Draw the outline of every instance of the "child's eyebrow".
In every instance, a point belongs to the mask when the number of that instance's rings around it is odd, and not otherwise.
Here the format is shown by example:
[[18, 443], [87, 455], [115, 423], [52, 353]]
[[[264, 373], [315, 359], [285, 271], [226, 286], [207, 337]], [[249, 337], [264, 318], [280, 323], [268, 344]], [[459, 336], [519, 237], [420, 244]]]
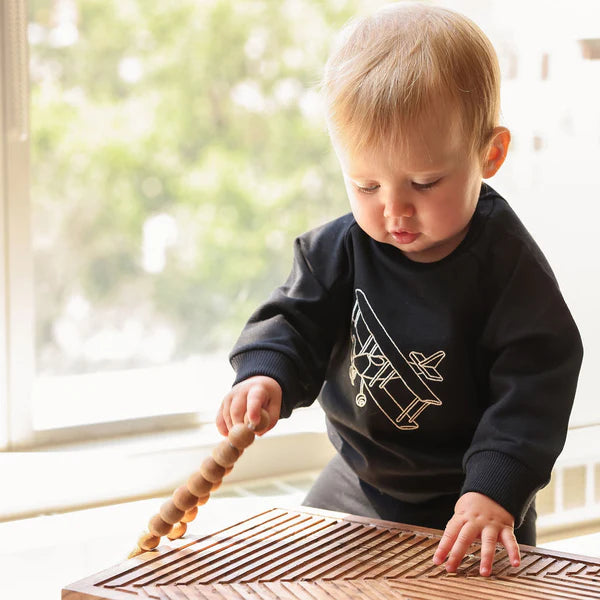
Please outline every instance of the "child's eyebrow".
[[[436, 169], [418, 170], [407, 172], [403, 174], [406, 178], [414, 178], [419, 177], [428, 178], [441, 177], [448, 169], [448, 165]], [[378, 180], [377, 173], [369, 173], [371, 174], [361, 172], [353, 173], [348, 172], [346, 175], [349, 179], [354, 181], [365, 180], [373, 181]]]
[[422, 177], [437, 177], [442, 176], [456, 167], [459, 161], [456, 153], [449, 152], [445, 152], [430, 162], [421, 161], [412, 165], [403, 165], [399, 163], [395, 169], [393, 164], [387, 164], [382, 166], [376, 158], [372, 160], [363, 160], [357, 159], [354, 165], [351, 158], [346, 164], [345, 169], [347, 177], [351, 179], [370, 180], [375, 180], [379, 178], [382, 172], [385, 173], [395, 172], [403, 177], [409, 178]]

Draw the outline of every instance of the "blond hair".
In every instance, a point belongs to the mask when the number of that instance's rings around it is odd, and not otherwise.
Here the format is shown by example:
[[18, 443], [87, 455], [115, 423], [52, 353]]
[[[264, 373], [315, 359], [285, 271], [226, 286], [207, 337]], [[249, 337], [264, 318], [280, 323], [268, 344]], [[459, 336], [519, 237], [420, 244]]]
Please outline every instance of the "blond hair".
[[322, 84], [330, 133], [351, 149], [391, 146], [406, 143], [407, 134], [418, 133], [424, 122], [433, 118], [442, 122], [450, 118], [457, 119], [469, 151], [483, 152], [498, 122], [500, 107], [500, 73], [496, 53], [491, 43], [479, 27], [466, 17], [448, 9], [419, 4], [401, 2], [386, 6], [369, 16], [352, 21], [343, 29], [326, 65]]

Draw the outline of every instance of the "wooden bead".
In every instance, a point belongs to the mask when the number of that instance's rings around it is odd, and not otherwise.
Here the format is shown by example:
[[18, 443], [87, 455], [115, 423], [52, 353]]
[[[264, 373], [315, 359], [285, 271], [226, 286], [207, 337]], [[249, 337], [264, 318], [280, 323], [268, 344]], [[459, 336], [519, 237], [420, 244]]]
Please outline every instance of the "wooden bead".
[[238, 423], [232, 427], [228, 435], [228, 439], [232, 446], [240, 450], [242, 450], [251, 445], [255, 438], [255, 433], [247, 426], [241, 423]]
[[268, 413], [263, 409], [261, 409], [259, 424], [255, 425], [251, 425], [247, 414], [245, 415], [244, 422], [248, 427], [257, 433], [261, 433], [269, 426], [270, 420]]
[[229, 443], [229, 441], [224, 439], [212, 450], [212, 457], [217, 464], [225, 468], [231, 467], [238, 459], [240, 455], [240, 451]]
[[148, 527], [150, 533], [156, 536], [162, 536], [166, 535], [170, 532], [172, 528], [172, 524], [168, 523], [162, 519], [161, 514], [156, 514], [151, 518], [149, 522]]
[[133, 558], [143, 553], [144, 551], [139, 546], [135, 546], [137, 547], [131, 551], [128, 556], [129, 559]]
[[138, 545], [141, 549], [146, 551], [151, 550], [155, 548], [159, 545], [160, 541], [160, 536], [155, 536], [150, 533], [145, 533], [147, 534], [142, 535], [138, 541]]
[[167, 536], [170, 540], [174, 540], [180, 538], [185, 534], [187, 529], [187, 525], [183, 522], [179, 522], [174, 526], [172, 531]]
[[218, 490], [221, 486], [222, 484], [222, 480], [220, 480], [214, 483], [213, 484], [212, 489], [211, 487], [211, 492], [214, 491]]
[[206, 503], [209, 498], [210, 491], [218, 489], [222, 482], [222, 478], [231, 472], [233, 465], [238, 459], [246, 448], [252, 444], [255, 438], [255, 431], [260, 433], [268, 427], [269, 421], [268, 414], [262, 409], [260, 423], [255, 426], [249, 424], [246, 417], [246, 424], [239, 423], [233, 426], [229, 433], [227, 440], [223, 440], [202, 463], [199, 470], [192, 474], [189, 478], [186, 486], [181, 486], [175, 490], [171, 499], [162, 504], [158, 514], [154, 515], [149, 522], [149, 532], [144, 534], [139, 538], [137, 548], [130, 553], [130, 558], [155, 548], [160, 544], [161, 536], [166, 535], [171, 541], [183, 536], [187, 530], [187, 523], [193, 521], [197, 517], [198, 507]]
[[181, 486], [176, 489], [172, 496], [173, 503], [177, 508], [181, 510], [186, 511], [193, 507], [197, 504], [198, 497], [190, 492], [186, 486]]
[[212, 483], [220, 481], [223, 477], [225, 472], [225, 468], [220, 465], [211, 457], [207, 457], [202, 463], [200, 467], [200, 471], [206, 480]]
[[185, 511], [179, 509], [173, 504], [172, 500], [168, 500], [162, 505], [160, 509], [159, 514], [163, 521], [172, 525], [180, 521], [181, 517], [184, 515]]
[[194, 507], [186, 511], [185, 515], [182, 517], [181, 522], [184, 523], [192, 522], [196, 517], [198, 512], [198, 508], [199, 507], [195, 506]]
[[187, 487], [190, 493], [198, 497], [202, 497], [206, 495], [211, 491], [212, 483], [206, 479], [200, 471], [195, 471], [189, 478], [187, 482]]

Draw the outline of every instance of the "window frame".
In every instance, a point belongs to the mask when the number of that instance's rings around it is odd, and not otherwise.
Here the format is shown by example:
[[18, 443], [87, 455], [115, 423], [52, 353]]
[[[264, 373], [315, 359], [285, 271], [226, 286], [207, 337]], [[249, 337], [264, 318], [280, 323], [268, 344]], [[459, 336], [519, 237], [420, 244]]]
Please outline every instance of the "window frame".
[[0, 447], [14, 449], [31, 445], [34, 439], [31, 417], [31, 401], [30, 384], [33, 371], [33, 291], [29, 193], [29, 134], [28, 109], [29, 89], [28, 70], [27, 9], [25, 0], [8, 0], [1, 5], [2, 17], [2, 75], [0, 83], [2, 110], [0, 129], [2, 137], [2, 159], [0, 167], [3, 241], [2, 246], [2, 321], [0, 327], [2, 334], [2, 389], [1, 404], [5, 417], [0, 439]]
[[0, 138], [0, 229], [3, 233], [0, 248], [0, 407], [0, 451], [30, 450], [103, 439], [196, 427], [200, 429], [204, 423], [195, 412], [160, 415], [37, 431], [34, 427], [33, 402], [33, 383], [35, 375], [35, 324], [34, 275], [31, 222], [30, 181], [29, 58], [27, 0], [7, 0], [0, 4]]
[[[50, 458], [46, 468], [60, 477], [64, 453], [98, 452], [119, 453], [128, 461], [141, 453], [153, 464], [166, 449], [177, 450], [182, 443], [187, 444], [185, 456], [197, 456], [208, 452], [208, 444], [215, 442], [215, 428], [197, 412], [173, 413], [35, 431], [33, 408], [33, 383], [35, 375], [35, 316], [33, 251], [32, 246], [30, 180], [29, 59], [27, 0], [5, 0], [0, 5], [0, 228], [2, 232], [0, 251], [0, 452], [16, 453], [23, 451], [38, 453], [51, 451], [55, 459]], [[283, 437], [289, 437], [289, 444], [298, 444], [298, 437], [317, 434], [318, 440], [315, 450], [327, 442], [322, 418], [318, 424], [308, 416], [279, 429]], [[259, 468], [239, 468], [236, 479], [252, 476], [266, 477], [277, 471], [276, 461], [269, 460]], [[145, 495], [159, 492], [165, 487], [145, 474], [131, 474], [131, 478], [139, 481], [139, 495]], [[324, 465], [328, 456], [327, 451], [320, 457], [312, 450], [303, 460], [307, 468], [318, 468]], [[148, 450], [148, 435], [160, 441], [155, 451]], [[31, 461], [25, 463], [25, 476], [35, 477]], [[172, 469], [162, 466], [162, 472], [172, 476]], [[40, 511], [45, 509], [41, 499], [36, 505]], [[72, 474], [74, 490], [79, 476]], [[91, 494], [83, 504], [95, 502]], [[303, 469], [303, 463], [301, 459], [294, 468]], [[6, 511], [0, 505], [0, 520]], [[13, 464], [14, 455], [4, 465]], [[124, 494], [116, 489], [115, 498]], [[190, 434], [194, 436], [194, 442], [188, 442]], [[320, 410], [316, 407], [309, 412], [316, 413]]]
[[[35, 431], [34, 426], [33, 388], [35, 373], [35, 313], [30, 191], [29, 57], [27, 0], [6, 0], [0, 4], [0, 230], [2, 234], [0, 241], [0, 478], [13, 483], [0, 500], [0, 521], [30, 517], [52, 510], [71, 510], [103, 504], [168, 494], [185, 480], [219, 440], [217, 429], [197, 412], [170, 414]], [[233, 482], [322, 469], [333, 453], [317, 406], [301, 411], [295, 419], [283, 423], [260, 444], [258, 450], [238, 465], [229, 480]], [[306, 448], [302, 453], [293, 452], [292, 447]], [[288, 457], [285, 461], [277, 460], [282, 455]]]
[[[0, 4], [0, 230], [2, 234], [0, 245], [0, 456], [3, 460], [0, 467], [7, 466], [9, 478], [14, 457], [22, 451], [53, 454], [46, 469], [60, 476], [63, 453], [99, 452], [120, 453], [126, 461], [140, 454], [146, 455], [149, 465], [170, 448], [176, 451], [183, 442], [187, 445], [186, 455], [200, 456], [207, 451], [207, 444], [215, 441], [216, 432], [212, 420], [198, 412], [170, 413], [103, 422], [37, 430], [34, 426], [35, 326], [34, 276], [30, 176], [30, 88], [29, 77], [28, 0], [6, 0]], [[288, 436], [291, 444], [297, 436], [318, 434], [320, 445], [326, 438], [323, 420], [310, 416], [279, 428], [278, 436]], [[139, 481], [139, 495], [146, 495], [157, 492], [161, 487], [144, 473], [140, 475], [131, 473], [131, 477]], [[253, 474], [264, 477], [277, 471], [276, 461], [270, 460]], [[320, 459], [312, 453], [304, 459], [308, 469], [325, 464], [327, 452]], [[32, 463], [26, 461], [24, 477], [36, 477]], [[159, 440], [157, 450], [148, 449], [148, 436]], [[242, 468], [236, 477], [244, 479], [246, 469]], [[75, 489], [78, 476], [73, 473], [73, 485]], [[5, 512], [0, 505], [0, 520]], [[162, 466], [163, 475], [170, 470]], [[321, 410], [315, 406], [312, 415]], [[41, 498], [40, 510], [45, 509]], [[115, 497], [122, 495], [115, 489]], [[296, 468], [302, 468], [302, 459]], [[91, 496], [85, 502], [93, 502]]]

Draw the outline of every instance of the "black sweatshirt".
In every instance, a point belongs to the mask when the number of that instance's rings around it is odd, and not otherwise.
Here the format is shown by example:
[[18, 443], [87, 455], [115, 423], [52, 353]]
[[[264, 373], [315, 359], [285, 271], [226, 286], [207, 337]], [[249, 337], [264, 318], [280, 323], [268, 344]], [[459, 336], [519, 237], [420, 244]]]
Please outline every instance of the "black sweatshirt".
[[279, 382], [283, 390], [282, 418], [289, 416], [295, 407], [310, 405], [319, 394], [332, 443], [361, 479], [390, 495], [410, 502], [448, 493], [480, 492], [498, 502], [514, 516], [518, 527], [535, 493], [548, 482], [553, 464], [563, 447], [582, 357], [581, 338], [545, 257], [505, 200], [484, 183], [468, 233], [456, 250], [440, 261], [429, 263], [412, 262], [393, 246], [376, 242], [361, 230], [350, 213], [297, 238], [294, 262], [288, 280], [252, 315], [230, 357], [239, 382], [255, 374], [268, 375]]

